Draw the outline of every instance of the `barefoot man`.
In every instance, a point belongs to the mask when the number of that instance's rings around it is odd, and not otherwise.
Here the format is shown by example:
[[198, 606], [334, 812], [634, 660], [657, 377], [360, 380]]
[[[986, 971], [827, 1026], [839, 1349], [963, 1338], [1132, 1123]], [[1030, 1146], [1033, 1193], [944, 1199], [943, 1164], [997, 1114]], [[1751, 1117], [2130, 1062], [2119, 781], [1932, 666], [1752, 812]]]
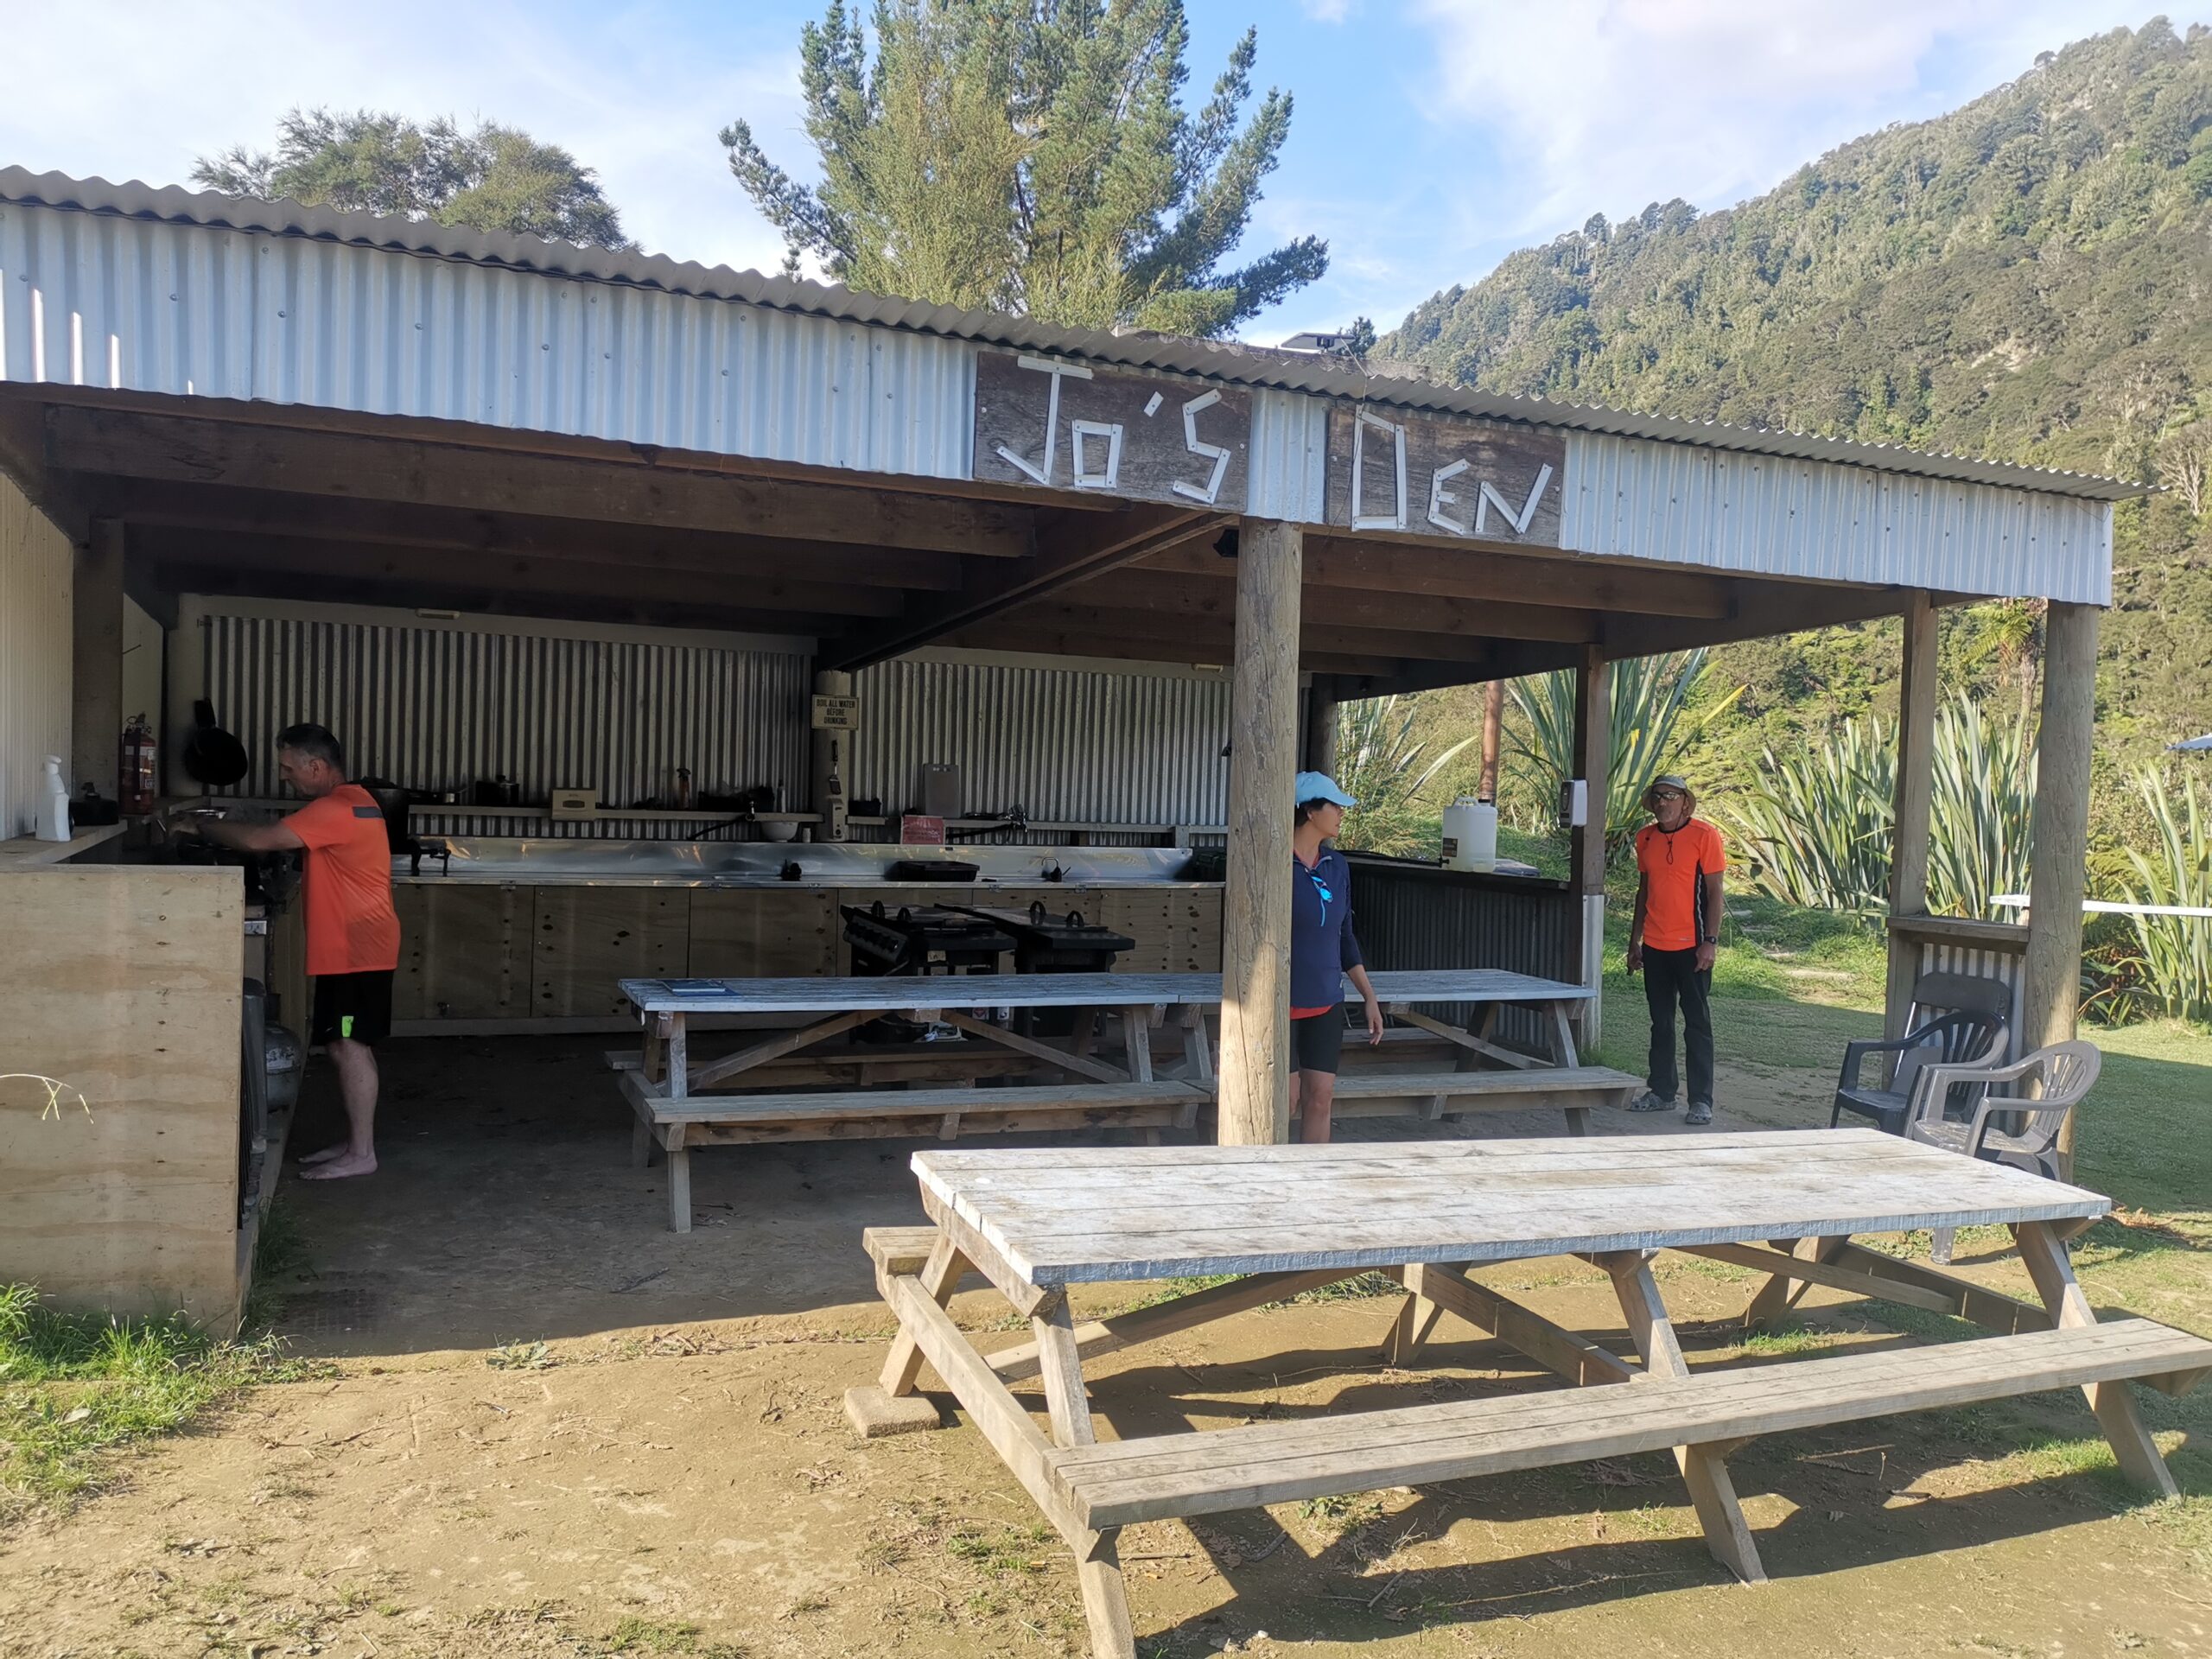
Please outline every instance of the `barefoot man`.
[[346, 779], [342, 747], [327, 728], [297, 723], [278, 735], [280, 773], [308, 803], [275, 825], [204, 823], [200, 831], [223, 846], [251, 852], [304, 850], [306, 968], [315, 982], [311, 1041], [325, 1046], [338, 1071], [349, 1128], [347, 1140], [302, 1158], [303, 1179], [327, 1179], [370, 1174], [378, 1167], [372, 1139], [379, 1077], [372, 1046], [388, 1035], [400, 934], [391, 895], [391, 856], [384, 817], [373, 797]]

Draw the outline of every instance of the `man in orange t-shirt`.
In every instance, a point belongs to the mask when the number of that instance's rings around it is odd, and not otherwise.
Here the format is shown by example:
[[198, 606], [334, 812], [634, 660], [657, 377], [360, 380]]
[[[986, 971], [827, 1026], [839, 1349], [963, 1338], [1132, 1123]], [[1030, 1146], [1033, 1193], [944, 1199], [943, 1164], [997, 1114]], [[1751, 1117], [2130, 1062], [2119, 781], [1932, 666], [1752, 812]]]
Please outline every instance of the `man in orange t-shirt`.
[[1675, 1033], [1675, 1007], [1680, 1005], [1687, 1061], [1689, 1125], [1712, 1122], [1714, 1063], [1709, 1006], [1712, 971], [1717, 952], [1726, 855], [1723, 835], [1713, 824], [1694, 817], [1695, 798], [1683, 778], [1669, 774], [1658, 779], [1646, 792], [1643, 804], [1655, 819], [1636, 835], [1638, 880], [1626, 955], [1628, 971], [1643, 970], [1651, 1027], [1647, 1089], [1630, 1104], [1632, 1111], [1672, 1111], [1677, 1084]]
[[373, 797], [346, 779], [342, 747], [327, 728], [301, 723], [287, 728], [278, 737], [280, 775], [308, 800], [306, 805], [272, 826], [208, 823], [202, 832], [222, 844], [252, 852], [303, 850], [306, 966], [315, 984], [310, 1039], [325, 1046], [338, 1071], [349, 1130], [346, 1141], [302, 1158], [303, 1179], [327, 1179], [372, 1173], [377, 1167], [372, 1134], [379, 1079], [372, 1046], [388, 1034], [401, 935], [391, 897], [391, 860], [385, 818]]

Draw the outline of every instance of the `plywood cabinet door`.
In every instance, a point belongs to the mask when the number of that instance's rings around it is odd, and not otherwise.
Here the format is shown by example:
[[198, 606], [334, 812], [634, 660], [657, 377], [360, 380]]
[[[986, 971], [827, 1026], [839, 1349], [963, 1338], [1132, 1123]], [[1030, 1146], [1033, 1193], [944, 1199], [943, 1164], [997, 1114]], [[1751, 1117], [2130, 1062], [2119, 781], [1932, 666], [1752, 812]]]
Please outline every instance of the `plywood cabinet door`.
[[690, 895], [688, 974], [695, 977], [741, 977], [820, 976], [838, 973], [839, 919], [833, 892], [800, 889], [734, 890], [693, 889]]
[[540, 887], [535, 889], [531, 1015], [540, 1018], [603, 1018], [632, 1012], [616, 986], [619, 980], [630, 977], [681, 977], [687, 969], [690, 890], [680, 887]]
[[1127, 972], [1218, 972], [1221, 969], [1221, 895], [1219, 888], [1147, 889], [1140, 887], [1115, 889], [1095, 894], [1101, 920], [1138, 942], [1135, 950], [1120, 958], [1116, 969]]
[[535, 906], [532, 888], [511, 885], [400, 886], [393, 893], [401, 927], [401, 955], [394, 989], [394, 1019], [429, 1020], [524, 1018], [531, 1015], [531, 946]]

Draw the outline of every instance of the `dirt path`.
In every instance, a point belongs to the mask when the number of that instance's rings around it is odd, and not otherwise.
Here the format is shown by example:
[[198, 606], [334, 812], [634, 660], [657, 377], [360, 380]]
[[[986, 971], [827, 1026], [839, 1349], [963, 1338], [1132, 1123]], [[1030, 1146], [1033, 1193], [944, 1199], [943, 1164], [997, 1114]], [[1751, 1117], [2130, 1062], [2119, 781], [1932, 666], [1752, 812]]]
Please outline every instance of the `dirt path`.
[[[296, 1284], [282, 1330], [328, 1375], [255, 1393], [232, 1412], [125, 1465], [120, 1491], [0, 1535], [0, 1655], [8, 1659], [326, 1655], [374, 1659], [664, 1654], [781, 1656], [1079, 1654], [1082, 1621], [1068, 1556], [969, 1427], [861, 1444], [842, 1421], [842, 1391], [874, 1377], [890, 1329], [856, 1243], [862, 1225], [921, 1219], [902, 1145], [807, 1145], [695, 1160], [696, 1232], [667, 1233], [659, 1169], [636, 1171], [597, 1044], [395, 1044], [375, 1180], [290, 1192], [315, 1271]], [[1731, 1461], [1775, 1583], [1744, 1589], [1709, 1560], [1669, 1460], [1657, 1457], [1127, 1530], [1122, 1543], [1141, 1651], [1149, 1659], [1236, 1651], [1375, 1656], [1546, 1656], [1595, 1652], [1717, 1656], [2212, 1654], [2206, 1504], [2133, 1508], [2076, 1396], [1754, 1444]], [[1092, 1367], [1100, 1432], [1123, 1435], [1550, 1384], [1448, 1319], [1419, 1371], [1384, 1374], [1374, 1357], [1395, 1303], [1371, 1298], [1268, 1309]], [[1724, 1128], [1824, 1122], [1828, 1076], [1790, 1065], [1791, 1031], [1777, 1023], [1770, 1065], [1724, 1070]], [[1560, 1322], [1624, 1351], [1617, 1305], [1592, 1270], [1532, 1263], [1482, 1275]], [[1729, 1348], [1748, 1285], [1732, 1270], [1669, 1257], [1662, 1270], [1695, 1357], [1757, 1361]], [[1902, 1339], [1836, 1298], [1796, 1345]], [[2169, 1446], [2187, 1436], [2201, 1411], [2149, 1395], [2145, 1409]], [[954, 1302], [963, 1322], [1004, 1329], [1004, 1306], [979, 1293]], [[1605, 1115], [1608, 1132], [1681, 1133], [1679, 1122]], [[1556, 1122], [1503, 1118], [1473, 1133], [1556, 1134]], [[1105, 1286], [1077, 1297], [1078, 1313], [1103, 1312], [1128, 1294]], [[1363, 1135], [1435, 1132], [1376, 1122]], [[2018, 1291], [2017, 1263], [1986, 1270]]]
[[[1080, 1653], [1081, 1617], [1066, 1554], [967, 1428], [862, 1445], [843, 1426], [842, 1390], [874, 1372], [886, 1327], [858, 1308], [842, 1315], [634, 1333], [556, 1345], [542, 1368], [498, 1369], [480, 1353], [428, 1356], [391, 1368], [353, 1360], [328, 1379], [264, 1389], [223, 1421], [139, 1462], [128, 1489], [0, 1545], [0, 1653], [15, 1656], [322, 1654], [454, 1658], [625, 1652], [771, 1655]], [[2151, 1511], [2126, 1511], [2101, 1478], [2005, 1452], [2034, 1427], [1961, 1414], [1903, 1438], [1888, 1425], [1749, 1449], [1736, 1462], [1775, 1584], [1738, 1587], [1708, 1558], [1663, 1459], [1468, 1482], [1464, 1486], [1128, 1529], [1123, 1546], [1142, 1653], [1538, 1655], [1605, 1650], [1709, 1655], [2196, 1653], [2212, 1651], [2212, 1588]], [[1100, 1369], [1099, 1412], [1121, 1433], [1312, 1411], [1383, 1388], [1408, 1402], [1541, 1382], [1487, 1344], [1445, 1344], [1421, 1372], [1384, 1376], [1370, 1358], [1392, 1305], [1381, 1298], [1272, 1309]], [[1571, 1274], [1517, 1283], [1553, 1316], [1604, 1332], [1612, 1323], [1602, 1287]], [[1695, 1274], [1670, 1283], [1669, 1297], [1693, 1315], [1741, 1306], [1739, 1287]], [[2087, 1413], [2066, 1400], [2049, 1405], [2051, 1427], [2082, 1433]], [[955, 1304], [963, 1319], [994, 1317], [980, 1294]]]

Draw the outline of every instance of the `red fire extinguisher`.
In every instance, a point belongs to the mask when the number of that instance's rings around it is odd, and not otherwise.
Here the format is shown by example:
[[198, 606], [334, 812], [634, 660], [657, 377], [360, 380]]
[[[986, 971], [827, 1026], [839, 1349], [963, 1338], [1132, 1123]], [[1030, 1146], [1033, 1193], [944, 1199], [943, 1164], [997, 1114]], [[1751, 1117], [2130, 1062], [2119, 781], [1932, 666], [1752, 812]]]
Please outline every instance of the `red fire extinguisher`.
[[156, 741], [143, 715], [137, 715], [127, 724], [121, 739], [118, 775], [119, 809], [125, 814], [142, 815], [152, 811], [158, 794]]

